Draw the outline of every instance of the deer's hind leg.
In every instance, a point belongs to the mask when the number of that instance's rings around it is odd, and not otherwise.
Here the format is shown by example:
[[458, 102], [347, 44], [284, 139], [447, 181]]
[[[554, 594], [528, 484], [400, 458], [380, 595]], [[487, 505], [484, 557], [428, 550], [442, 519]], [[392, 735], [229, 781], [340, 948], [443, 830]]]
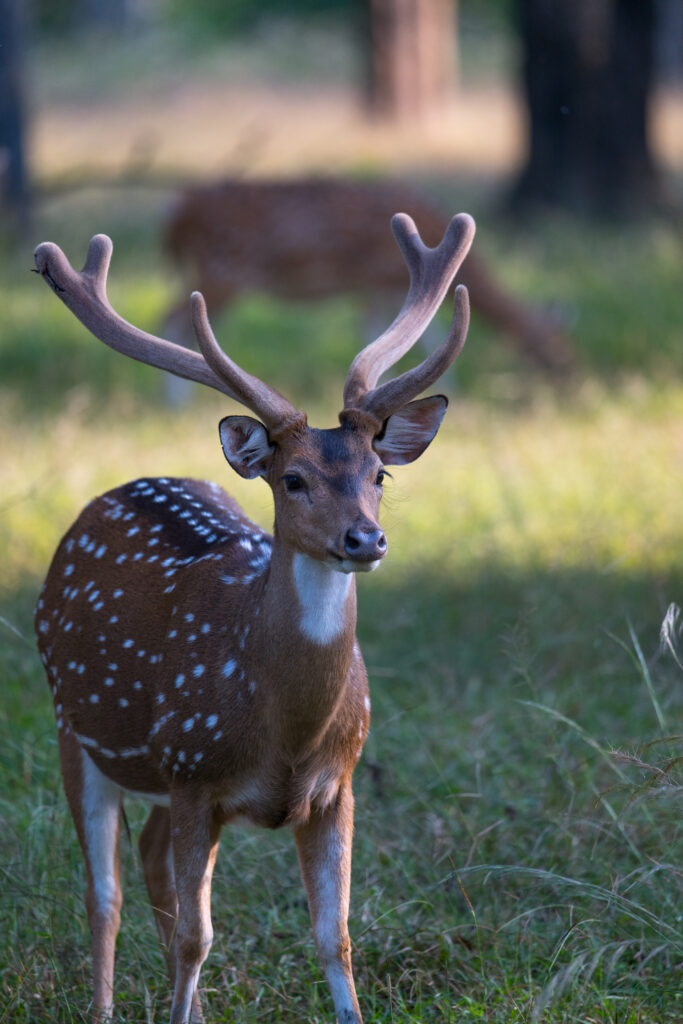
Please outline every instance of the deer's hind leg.
[[[150, 813], [140, 836], [139, 847], [147, 889], [159, 934], [165, 953], [171, 987], [175, 987], [177, 949], [176, 940], [178, 917], [178, 900], [176, 887], [171, 838], [170, 812], [167, 807], [155, 805]], [[201, 1022], [203, 1018], [199, 997], [196, 989], [192, 996], [190, 1018], [191, 1022]]]
[[93, 1002], [95, 1023], [112, 1019], [115, 945], [120, 923], [120, 913], [122, 900], [119, 878], [118, 841], [122, 791], [102, 773], [78, 743], [72, 732], [61, 731], [59, 745], [64, 787], [86, 864], [87, 874], [86, 908], [91, 936], [93, 971]]

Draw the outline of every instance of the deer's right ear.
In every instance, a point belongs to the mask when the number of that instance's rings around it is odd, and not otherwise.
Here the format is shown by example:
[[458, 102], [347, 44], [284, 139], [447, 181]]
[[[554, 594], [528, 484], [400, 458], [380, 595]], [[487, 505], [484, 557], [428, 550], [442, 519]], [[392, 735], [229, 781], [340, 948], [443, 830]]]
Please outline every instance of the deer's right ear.
[[275, 448], [270, 442], [266, 428], [259, 420], [245, 416], [227, 416], [219, 423], [219, 434], [224, 454], [231, 467], [244, 478], [253, 478], [266, 475]]

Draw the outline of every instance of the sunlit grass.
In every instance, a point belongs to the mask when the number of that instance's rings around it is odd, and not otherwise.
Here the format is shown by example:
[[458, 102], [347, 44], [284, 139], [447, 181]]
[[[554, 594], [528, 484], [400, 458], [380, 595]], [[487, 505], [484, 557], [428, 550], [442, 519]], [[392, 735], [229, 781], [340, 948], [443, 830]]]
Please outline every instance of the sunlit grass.
[[[683, 444], [683, 388], [651, 387], [641, 380], [614, 398], [595, 385], [567, 411], [549, 394], [522, 412], [510, 414], [470, 400], [454, 401], [438, 440], [419, 462], [408, 468], [395, 468], [386, 488], [384, 519], [393, 549], [388, 573], [438, 569], [439, 575], [468, 580], [483, 565], [495, 563], [499, 569], [551, 571], [590, 567], [595, 573], [670, 572], [683, 556], [683, 526], [678, 515]], [[180, 413], [122, 395], [103, 407], [86, 386], [67, 392], [63, 409], [17, 424], [18, 407], [8, 395], [0, 419], [5, 484], [1, 527], [7, 539], [4, 583], [14, 588], [26, 572], [37, 573], [73, 514], [91, 495], [137, 475], [196, 475], [220, 480], [268, 528], [271, 516], [269, 492], [263, 482], [246, 483], [231, 473], [220, 452], [216, 426], [228, 403], [207, 394], [202, 403]], [[334, 425], [334, 407], [313, 410], [312, 421]]]

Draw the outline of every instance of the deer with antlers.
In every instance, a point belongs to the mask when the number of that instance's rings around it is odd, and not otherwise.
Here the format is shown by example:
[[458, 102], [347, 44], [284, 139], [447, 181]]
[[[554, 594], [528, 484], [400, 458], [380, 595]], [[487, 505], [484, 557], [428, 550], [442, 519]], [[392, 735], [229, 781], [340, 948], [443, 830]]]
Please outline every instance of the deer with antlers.
[[87, 867], [86, 907], [92, 940], [95, 1021], [112, 1017], [114, 952], [121, 908], [117, 846], [122, 797], [132, 793], [152, 803], [139, 843], [144, 876], [174, 986], [171, 1024], [203, 1021], [198, 989], [199, 972], [212, 944], [210, 890], [220, 828], [239, 819], [267, 828], [292, 827], [315, 936], [339, 1024], [361, 1024], [353, 979], [347, 926], [353, 813], [352, 775], [368, 731], [370, 706], [366, 671], [356, 639], [355, 573], [374, 570], [388, 552], [378, 519], [385, 465], [411, 463], [427, 448], [440, 424], [448, 402], [442, 395], [417, 398], [442, 375], [463, 347], [469, 318], [466, 289], [457, 287], [452, 325], [446, 341], [418, 366], [382, 384], [378, 378], [412, 347], [435, 314], [472, 242], [475, 224], [466, 213], [453, 218], [438, 248], [425, 247], [411, 218], [400, 213], [391, 224], [411, 275], [407, 299], [390, 328], [357, 355], [349, 370], [338, 427], [316, 430], [282, 395], [233, 363], [214, 339], [201, 293], [191, 296], [198, 353], [145, 333], [122, 319], [109, 304], [105, 288], [112, 244], [103, 234], [92, 239], [83, 271], [77, 274], [56, 244], [44, 243], [36, 249], [36, 268], [69, 309], [97, 338], [126, 355], [216, 389], [245, 406], [256, 416], [228, 415], [218, 426], [226, 461], [244, 478], [264, 477], [274, 493], [275, 524], [272, 537], [256, 526], [218, 485], [189, 479], [139, 479], [108, 492], [89, 504], [60, 542], [38, 602], [35, 622], [39, 648], [54, 698], [64, 785]]

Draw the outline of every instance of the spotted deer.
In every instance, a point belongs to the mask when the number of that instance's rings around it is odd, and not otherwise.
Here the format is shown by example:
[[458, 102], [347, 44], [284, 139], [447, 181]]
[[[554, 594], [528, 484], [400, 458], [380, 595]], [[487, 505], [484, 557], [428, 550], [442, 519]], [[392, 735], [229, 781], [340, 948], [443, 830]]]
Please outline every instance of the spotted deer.
[[228, 415], [218, 425], [223, 451], [231, 467], [244, 478], [263, 477], [273, 491], [275, 522], [272, 537], [253, 523], [218, 485], [185, 478], [138, 479], [99, 496], [86, 507], [59, 544], [38, 602], [35, 622], [39, 648], [54, 698], [64, 785], [87, 867], [86, 906], [92, 941], [95, 1021], [112, 1017], [115, 943], [122, 907], [116, 846], [123, 795], [143, 796], [152, 805], [139, 842], [145, 880], [174, 986], [171, 1024], [202, 1021], [197, 979], [212, 942], [210, 890], [220, 828], [242, 820], [266, 828], [292, 827], [316, 942], [340, 1024], [361, 1024], [352, 974], [348, 917], [353, 809], [351, 778], [368, 732], [370, 705], [366, 672], [356, 638], [355, 573], [375, 570], [388, 551], [378, 519], [385, 465], [411, 463], [435, 436], [448, 404], [444, 396], [417, 398], [443, 374], [464, 345], [469, 315], [466, 289], [457, 287], [452, 325], [446, 341], [418, 366], [381, 384], [377, 381], [417, 340], [441, 303], [474, 235], [474, 223], [466, 213], [453, 218], [438, 248], [425, 247], [411, 218], [398, 214], [392, 229], [410, 271], [410, 284], [403, 307], [389, 328], [354, 358], [345, 385], [338, 427], [316, 430], [286, 398], [232, 362], [214, 339], [202, 294], [192, 294], [191, 306], [199, 353], [152, 336], [124, 321], [107, 302], [106, 283], [112, 245], [104, 234], [92, 238], [83, 270], [77, 274], [56, 244], [44, 243], [36, 249], [36, 268], [69, 309], [97, 338], [126, 355], [216, 389], [245, 406], [256, 416]]
[[[163, 248], [189, 285], [203, 292], [212, 318], [245, 293], [262, 292], [286, 300], [324, 299], [346, 293], [359, 296], [375, 319], [378, 305], [391, 308], [403, 296], [405, 268], [385, 226], [396, 209], [406, 209], [416, 221], [427, 244], [434, 244], [442, 235], [447, 220], [441, 207], [416, 189], [397, 181], [364, 182], [332, 177], [285, 180], [229, 180], [185, 188], [170, 208], [164, 227]], [[527, 305], [501, 284], [480, 252], [470, 251], [457, 273], [457, 280], [468, 288], [472, 309], [516, 348], [522, 355], [545, 370], [564, 374], [574, 366], [575, 352], [558, 319], [548, 311]], [[167, 313], [163, 331], [178, 343], [191, 343], [193, 334], [184, 293]], [[268, 238], [268, 246], [261, 245], [261, 238]]]

